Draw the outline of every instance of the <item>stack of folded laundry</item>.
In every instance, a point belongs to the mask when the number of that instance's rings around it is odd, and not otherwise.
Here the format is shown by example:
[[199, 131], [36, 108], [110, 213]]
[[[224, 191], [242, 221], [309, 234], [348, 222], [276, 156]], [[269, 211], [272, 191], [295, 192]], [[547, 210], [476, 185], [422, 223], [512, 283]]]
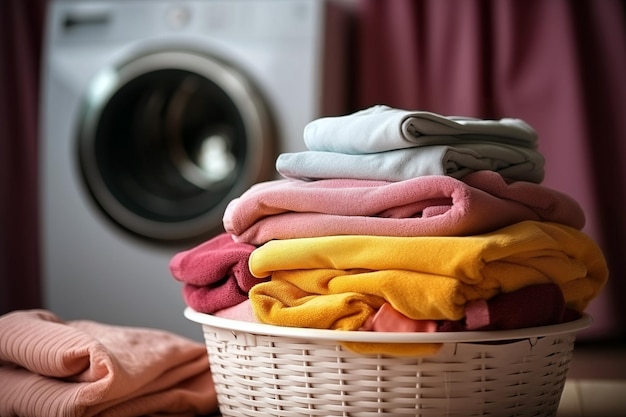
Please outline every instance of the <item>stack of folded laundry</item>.
[[201, 312], [283, 326], [345, 330], [393, 331], [455, 331], [511, 329], [561, 323], [578, 317], [604, 285], [609, 274], [603, 254], [594, 241], [582, 231], [586, 219], [580, 205], [568, 195], [541, 185], [544, 175], [544, 159], [537, 149], [537, 133], [522, 119], [485, 120], [376, 106], [353, 114], [314, 120], [303, 130], [307, 151], [279, 155], [275, 166], [283, 178], [254, 185], [230, 203], [224, 214], [224, 233], [192, 249], [177, 254], [170, 263], [172, 275], [184, 284], [184, 299], [189, 306]]

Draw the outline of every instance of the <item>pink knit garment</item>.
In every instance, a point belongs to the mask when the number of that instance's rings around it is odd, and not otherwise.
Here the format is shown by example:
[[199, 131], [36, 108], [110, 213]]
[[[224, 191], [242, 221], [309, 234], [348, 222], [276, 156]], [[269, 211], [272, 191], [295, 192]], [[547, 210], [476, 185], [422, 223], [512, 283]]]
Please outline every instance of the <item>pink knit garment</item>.
[[157, 414], [165, 416], [193, 416], [217, 410], [217, 401], [204, 345], [161, 330], [115, 326], [89, 321], [74, 321], [64, 322], [52, 313], [44, 310], [17, 311], [0, 316], [0, 416], [52, 416], [75, 417], [79, 416], [126, 417]]

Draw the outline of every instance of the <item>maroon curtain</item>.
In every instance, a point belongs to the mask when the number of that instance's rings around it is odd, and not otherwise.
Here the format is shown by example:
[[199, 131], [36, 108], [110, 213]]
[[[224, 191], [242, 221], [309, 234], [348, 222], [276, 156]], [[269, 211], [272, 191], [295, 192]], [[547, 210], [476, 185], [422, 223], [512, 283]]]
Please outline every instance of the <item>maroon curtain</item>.
[[609, 262], [610, 278], [608, 286], [587, 310], [595, 317], [595, 325], [586, 332], [589, 337], [623, 337], [625, 333], [626, 306], [626, 178], [626, 45], [624, 2], [620, 0], [526, 0], [397, 0], [391, 1], [363, 0], [358, 3], [359, 51], [355, 104], [358, 109], [384, 103], [399, 108], [427, 110], [446, 115], [461, 115], [488, 118], [519, 117], [533, 125], [539, 134], [539, 149], [546, 158], [546, 176], [544, 185], [566, 192], [580, 202], [587, 215], [586, 232], [600, 244]]
[[39, 271], [37, 172], [38, 81], [45, 5], [45, 0], [0, 0], [0, 314], [17, 309], [41, 307], [41, 289]]

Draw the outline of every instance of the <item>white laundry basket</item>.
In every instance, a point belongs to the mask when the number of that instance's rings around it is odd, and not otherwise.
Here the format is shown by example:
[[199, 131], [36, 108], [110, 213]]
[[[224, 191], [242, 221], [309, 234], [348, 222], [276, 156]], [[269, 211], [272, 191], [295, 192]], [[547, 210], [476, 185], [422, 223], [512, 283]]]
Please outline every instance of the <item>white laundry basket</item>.
[[[576, 332], [592, 324], [589, 316], [563, 324], [507, 331], [435, 333], [403, 333], [355, 332], [285, 327], [231, 320], [200, 313], [187, 307], [184, 314], [187, 318], [202, 325], [221, 414], [225, 416], [294, 416], [343, 416], [358, 417], [387, 415], [424, 417], [437, 416], [555, 416], [558, 408], [573, 350]], [[392, 343], [443, 343], [436, 355], [415, 357], [357, 354], [343, 347], [342, 342]]]

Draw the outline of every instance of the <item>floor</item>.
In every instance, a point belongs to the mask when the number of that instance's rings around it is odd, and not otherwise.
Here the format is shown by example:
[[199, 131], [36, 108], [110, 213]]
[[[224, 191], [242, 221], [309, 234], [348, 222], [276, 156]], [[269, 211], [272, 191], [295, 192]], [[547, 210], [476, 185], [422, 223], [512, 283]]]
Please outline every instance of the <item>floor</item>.
[[556, 417], [601, 417], [626, 416], [626, 343], [596, 343], [576, 343], [573, 356], [558, 412]]

